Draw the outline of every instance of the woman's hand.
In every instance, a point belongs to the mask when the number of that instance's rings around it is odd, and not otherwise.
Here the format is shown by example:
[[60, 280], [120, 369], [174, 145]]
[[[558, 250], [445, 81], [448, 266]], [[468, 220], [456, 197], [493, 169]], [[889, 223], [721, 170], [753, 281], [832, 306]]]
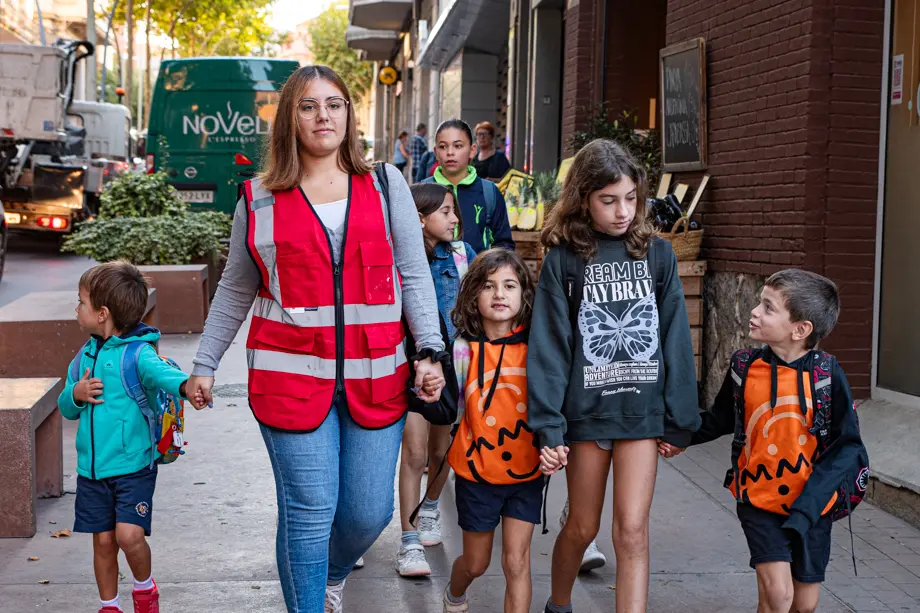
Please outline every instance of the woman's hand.
[[[418, 390], [417, 395], [422, 401], [430, 403], [436, 402], [440, 399], [440, 395], [445, 383], [442, 366], [439, 362], [433, 362], [429, 357], [423, 360], [415, 362], [416, 375], [415, 382], [415, 388]], [[426, 384], [426, 376], [439, 380], [439, 383], [432, 392], [431, 386]]]
[[213, 400], [211, 392], [215, 380], [213, 376], [196, 376], [192, 375], [188, 380], [186, 384], [186, 395], [198, 411], [206, 406], [213, 407]]

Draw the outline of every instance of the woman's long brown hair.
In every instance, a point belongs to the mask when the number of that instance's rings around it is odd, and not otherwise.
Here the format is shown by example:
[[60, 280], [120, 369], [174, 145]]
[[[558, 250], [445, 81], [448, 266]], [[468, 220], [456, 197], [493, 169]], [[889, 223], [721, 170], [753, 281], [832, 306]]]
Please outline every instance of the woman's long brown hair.
[[478, 297], [488, 281], [488, 276], [506, 265], [513, 270], [521, 285], [522, 293], [521, 309], [513, 323], [514, 327], [530, 324], [536, 288], [531, 272], [519, 255], [515, 252], [500, 248], [493, 248], [477, 255], [461, 282], [454, 309], [451, 313], [452, 320], [459, 333], [476, 339], [483, 335], [482, 316], [478, 309]]
[[548, 250], [566, 242], [570, 248], [587, 260], [593, 258], [597, 251], [597, 240], [593, 233], [592, 222], [589, 211], [589, 196], [594, 192], [620, 181], [626, 176], [636, 184], [637, 201], [635, 218], [624, 236], [627, 250], [634, 259], [645, 258], [651, 240], [658, 232], [647, 218], [647, 182], [645, 169], [619, 145], [612, 140], [598, 139], [591, 142], [578, 153], [567, 176], [559, 199], [549, 215], [541, 235], [541, 242]]
[[345, 83], [337, 73], [328, 67], [319, 65], [301, 67], [290, 76], [283, 87], [270, 136], [267, 140], [263, 157], [263, 166], [259, 175], [263, 186], [270, 191], [286, 191], [300, 184], [304, 171], [299, 153], [301, 148], [298, 132], [297, 104], [309, 84], [316, 79], [322, 79], [337, 87], [347, 102], [347, 121], [345, 137], [339, 148], [338, 163], [341, 170], [350, 174], [368, 174], [372, 168], [364, 158], [357, 131], [350, 93]]

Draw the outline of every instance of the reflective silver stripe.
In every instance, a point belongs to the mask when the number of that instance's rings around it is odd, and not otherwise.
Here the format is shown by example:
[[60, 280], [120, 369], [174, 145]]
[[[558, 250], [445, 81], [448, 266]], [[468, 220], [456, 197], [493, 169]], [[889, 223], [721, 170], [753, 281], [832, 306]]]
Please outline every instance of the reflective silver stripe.
[[[247, 349], [248, 361], [251, 369], [269, 371], [289, 374], [310, 376], [316, 378], [332, 380], [336, 379], [336, 360], [320, 358], [316, 356], [260, 350]], [[344, 375], [346, 379], [380, 379], [395, 374], [396, 369], [407, 362], [404, 344], [400, 343], [396, 348], [395, 355], [372, 359], [344, 359]]]
[[[392, 242], [390, 238], [391, 231], [389, 213], [387, 205], [386, 198], [383, 193], [382, 187], [378, 180], [376, 170], [372, 170], [371, 175], [375, 189], [377, 190], [380, 199], [387, 238], [391, 243], [392, 248]], [[386, 164], [383, 167], [383, 172], [386, 173]]]
[[[326, 306], [314, 308], [283, 308], [273, 299], [258, 296], [254, 304], [254, 314], [259, 317], [280, 323], [302, 327], [335, 327], [335, 306]], [[401, 317], [401, 303], [385, 305], [347, 304], [343, 306], [345, 325], [361, 325], [387, 323], [399, 321]]]
[[831, 379], [832, 378], [828, 377], [826, 378], [821, 380], [815, 384], [815, 390], [821, 389], [826, 386], [831, 384]]
[[273, 230], [274, 222], [274, 208], [268, 204], [274, 204], [274, 199], [271, 193], [263, 187], [258, 179], [253, 179], [250, 184], [252, 195], [250, 207], [254, 220], [255, 226], [253, 237], [254, 246], [269, 275], [269, 292], [280, 299], [280, 286], [275, 258], [274, 234]]
[[274, 204], [274, 196], [270, 196], [265, 198], [261, 198], [257, 200], [253, 200], [250, 204], [250, 210], [255, 211], [266, 206], [270, 206]]
[[736, 384], [740, 386], [742, 383], [741, 377], [732, 369], [730, 370], [732, 378]]

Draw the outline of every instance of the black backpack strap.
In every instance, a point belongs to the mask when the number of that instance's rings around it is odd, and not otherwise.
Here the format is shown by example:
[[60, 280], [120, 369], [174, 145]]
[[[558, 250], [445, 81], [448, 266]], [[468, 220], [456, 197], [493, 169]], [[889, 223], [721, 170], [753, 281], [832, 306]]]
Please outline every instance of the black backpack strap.
[[648, 249], [648, 263], [651, 273], [655, 280], [655, 288], [656, 304], [660, 305], [663, 298], [663, 291], [666, 280], [666, 260], [660, 252], [661, 247], [665, 240], [658, 237], [653, 237], [650, 242]]
[[816, 438], [818, 442], [818, 454], [823, 453], [831, 444], [830, 436], [832, 412], [832, 386], [833, 356], [821, 350], [816, 350], [810, 375], [811, 389], [814, 406], [813, 416], [814, 414], [813, 426], [810, 431]]
[[584, 272], [586, 263], [583, 257], [574, 251], [567, 245], [561, 245], [563, 262], [563, 268], [565, 275], [564, 289], [568, 303], [570, 323], [574, 334], [577, 329], [578, 314], [584, 291]]
[[745, 428], [744, 389], [750, 365], [761, 356], [762, 351], [758, 349], [743, 349], [734, 353], [731, 359], [730, 367], [733, 384], [733, 397], [735, 413], [734, 435], [732, 442], [731, 467], [727, 473], [724, 485], [727, 487], [734, 479], [736, 500], [741, 500], [740, 485], [740, 472], [738, 468], [738, 461], [746, 442]]
[[389, 181], [384, 162], [378, 162], [374, 164], [374, 171], [381, 189], [383, 195], [387, 205], [387, 209], [390, 210]]

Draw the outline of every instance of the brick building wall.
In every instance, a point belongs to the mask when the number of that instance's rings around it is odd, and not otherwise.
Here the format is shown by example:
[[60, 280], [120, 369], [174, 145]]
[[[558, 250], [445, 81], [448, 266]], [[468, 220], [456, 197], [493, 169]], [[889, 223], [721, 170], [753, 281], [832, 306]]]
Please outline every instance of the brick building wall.
[[600, 11], [596, 0], [582, 0], [565, 11], [565, 38], [563, 72], [562, 107], [562, 144], [565, 157], [573, 154], [568, 143], [572, 135], [578, 131], [584, 129], [592, 109], [600, 100], [598, 72], [599, 68], [598, 20]]
[[[729, 278], [754, 277], [746, 286], [756, 288], [757, 280], [788, 266], [803, 267], [830, 277], [839, 285], [843, 307], [837, 330], [823, 345], [839, 357], [857, 397], [868, 397], [870, 372], [875, 228], [884, 0], [668, 0], [667, 44], [703, 36], [708, 48], [709, 172], [713, 177], [699, 209], [706, 232], [703, 256], [726, 287], [709, 292], [708, 312], [738, 308]], [[726, 353], [741, 340], [739, 334], [716, 341], [725, 345], [721, 351], [707, 351], [708, 366], [721, 371]], [[744, 302], [737, 326], [745, 325], [752, 296]], [[697, 183], [692, 176], [681, 175], [681, 180]]]

